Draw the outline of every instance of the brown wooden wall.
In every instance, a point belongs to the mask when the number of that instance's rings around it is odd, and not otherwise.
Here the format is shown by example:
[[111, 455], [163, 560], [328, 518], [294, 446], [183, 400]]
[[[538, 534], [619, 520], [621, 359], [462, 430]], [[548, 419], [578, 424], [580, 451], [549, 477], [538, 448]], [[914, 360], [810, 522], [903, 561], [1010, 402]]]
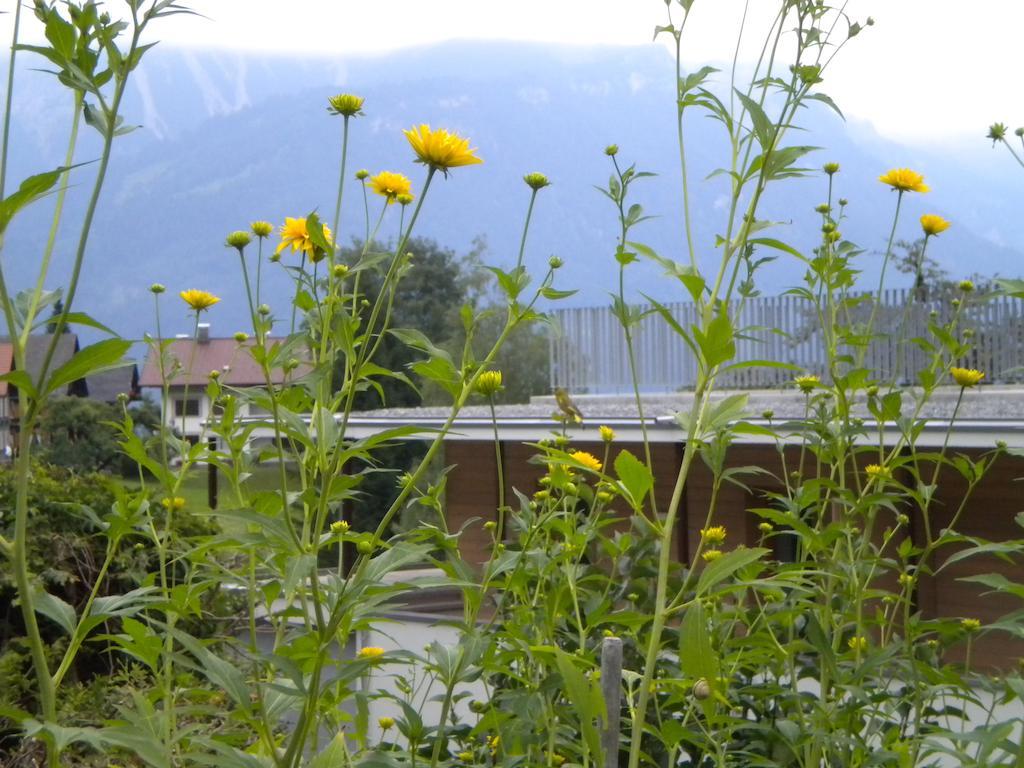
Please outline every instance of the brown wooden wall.
[[[729, 532], [728, 546], [757, 544], [761, 518], [748, 510], [765, 506], [764, 491], [781, 489], [776, 479], [784, 473], [779, 453], [773, 446], [737, 445], [729, 449], [728, 467], [757, 466], [771, 473], [743, 477], [749, 491], [730, 483], [722, 483], [713, 519], [708, 519], [712, 493], [712, 471], [698, 458], [693, 463], [680, 509], [680, 519], [674, 548], [678, 558], [690, 560], [696, 549], [702, 528], [709, 524], [726, 526]], [[456, 531], [473, 518], [480, 518], [466, 528], [461, 540], [463, 555], [472, 562], [483, 563], [489, 556], [490, 536], [482, 527], [483, 522], [494, 519], [498, 502], [495, 455], [493, 442], [453, 442], [446, 444], [446, 464], [454, 466], [447, 483], [448, 526]], [[989, 556], [954, 563], [935, 577], [919, 579], [917, 604], [925, 617], [976, 618], [987, 625], [1011, 610], [1024, 608], [1020, 600], [988, 594], [985, 587], [960, 580], [964, 576], [987, 572], [998, 572], [1015, 581], [1024, 581], [1024, 567]], [[1024, 465], [1024, 460], [1002, 456], [971, 496], [955, 527], [963, 534], [997, 540], [1024, 538], [1024, 530], [1013, 521], [1024, 505]], [[545, 469], [527, 462], [536, 450], [523, 444], [505, 443], [503, 447], [503, 468], [506, 481], [506, 504], [517, 506], [512, 487], [528, 495], [539, 489], [537, 481]], [[939, 475], [939, 489], [930, 514], [934, 535], [949, 524], [968, 485], [959, 473], [946, 469]], [[654, 444], [652, 448], [659, 510], [667, 508], [682, 456], [681, 444]], [[1011, 663], [1024, 654], [1024, 642], [1011, 640], [1005, 633], [992, 633], [977, 640], [975, 658]], [[919, 513], [912, 516], [909, 533], [919, 545], [924, 541], [923, 521]], [[603, 456], [604, 446], [597, 442], [574, 442], [573, 448]], [[643, 445], [614, 443], [612, 455], [625, 448], [642, 458]], [[797, 448], [786, 453], [786, 470], [793, 471], [800, 460]], [[893, 521], [880, 517], [876, 527], [879, 534]], [[939, 563], [956, 550], [937, 553]]]

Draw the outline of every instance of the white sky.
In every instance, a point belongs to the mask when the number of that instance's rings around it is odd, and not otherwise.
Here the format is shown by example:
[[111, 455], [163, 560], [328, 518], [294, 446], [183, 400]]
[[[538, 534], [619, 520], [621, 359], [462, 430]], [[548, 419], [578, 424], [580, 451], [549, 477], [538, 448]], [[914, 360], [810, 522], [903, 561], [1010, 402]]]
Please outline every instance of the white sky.
[[[848, 0], [847, 11], [857, 20], [872, 15], [878, 23], [850, 42], [822, 87], [840, 104], [846, 114], [870, 122], [881, 134], [905, 141], [917, 138], [932, 141], [964, 137], [983, 137], [989, 124], [999, 119], [1013, 127], [1024, 124], [1024, 72], [1021, 36], [1024, 31], [1024, 0]], [[431, 0], [184, 0], [208, 18], [177, 18], [164, 24], [158, 36], [173, 45], [235, 48], [292, 54], [313, 53], [368, 53], [462, 38], [518, 39], [556, 43], [641, 45], [650, 42], [654, 25], [664, 23], [664, 0]], [[685, 44], [687, 60], [694, 64], [731, 59], [743, 0], [696, 0]], [[753, 16], [762, 18], [778, 4], [773, 0], [749, 0]], [[0, 20], [0, 31], [9, 39], [9, 14]], [[1, 0], [5, 11], [12, 0]]]

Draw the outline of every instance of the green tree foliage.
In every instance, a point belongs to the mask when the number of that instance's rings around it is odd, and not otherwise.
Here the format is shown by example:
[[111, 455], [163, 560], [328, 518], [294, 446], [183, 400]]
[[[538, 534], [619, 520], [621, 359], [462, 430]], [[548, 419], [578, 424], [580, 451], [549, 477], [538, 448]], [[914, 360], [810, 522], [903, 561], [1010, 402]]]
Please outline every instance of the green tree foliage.
[[[495, 311], [485, 317], [474, 340], [474, 350], [479, 356], [492, 347], [502, 329], [504, 318], [497, 310], [502, 300], [487, 290], [489, 273], [482, 265], [487, 243], [479, 238], [467, 254], [460, 255], [428, 238], [413, 238], [406, 249], [415, 255], [395, 293], [392, 314], [392, 327], [417, 329], [458, 358], [465, 343], [465, 332], [460, 315], [461, 306], [468, 304], [478, 311], [494, 306]], [[546, 393], [548, 386], [548, 343], [545, 333], [533, 326], [524, 325], [511, 335], [500, 351], [496, 366], [506, 372], [504, 391], [497, 396], [500, 403], [527, 402], [532, 395]], [[422, 356], [394, 337], [386, 336], [374, 363], [391, 370], [408, 372], [413, 386], [398, 379], [383, 379], [380, 390], [368, 389], [356, 395], [356, 411], [447, 404], [447, 395], [440, 388], [417, 379], [409, 370], [409, 365]], [[397, 494], [396, 479], [399, 473], [413, 466], [423, 454], [423, 447], [417, 440], [380, 449], [375, 466], [360, 466], [367, 472], [359, 488], [364, 500], [354, 508], [353, 521], [359, 531], [372, 527]], [[360, 292], [372, 296], [380, 290], [382, 274], [368, 271], [361, 276]], [[343, 254], [350, 263], [362, 249], [362, 243], [356, 243]]]
[[[120, 451], [116, 432], [110, 423], [120, 420], [120, 406], [77, 397], [57, 397], [48, 403], [41, 419], [39, 429], [43, 447], [41, 458], [46, 462], [78, 472], [110, 471], [126, 475], [138, 473], [134, 462], [128, 461]], [[138, 428], [150, 432], [158, 427], [160, 418], [157, 406], [149, 400], [132, 405], [133, 418]]]

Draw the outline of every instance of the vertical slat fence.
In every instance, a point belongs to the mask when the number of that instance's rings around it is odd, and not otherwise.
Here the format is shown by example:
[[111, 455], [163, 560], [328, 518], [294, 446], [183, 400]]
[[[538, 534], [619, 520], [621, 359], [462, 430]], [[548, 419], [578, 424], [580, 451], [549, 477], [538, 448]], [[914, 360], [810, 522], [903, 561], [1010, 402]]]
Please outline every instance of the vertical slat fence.
[[[1002, 295], [982, 301], [969, 301], [958, 309], [949, 297], [918, 301], [909, 289], [885, 290], [876, 314], [876, 335], [864, 353], [865, 366], [881, 379], [914, 384], [916, 373], [931, 359], [926, 345], [937, 343], [929, 326], [946, 326], [959, 310], [959, 328], [973, 332], [972, 349], [959, 363], [986, 372], [988, 383], [1006, 383], [1024, 381], [1024, 301]], [[552, 310], [553, 325], [549, 344], [551, 384], [578, 393], [621, 394], [633, 390], [628, 351], [622, 328], [608, 306]], [[760, 297], [730, 304], [730, 314], [738, 334], [736, 362], [767, 360], [789, 363], [806, 372], [825, 376], [827, 361], [819, 318], [811, 305], [800, 297], [784, 295]], [[694, 354], [657, 312], [649, 312], [634, 329], [634, 354], [641, 390], [649, 392], [670, 392], [694, 387], [698, 370]], [[778, 387], [790, 382], [794, 374], [788, 370], [756, 365], [724, 373], [718, 378], [719, 386], [748, 389]], [[688, 331], [698, 321], [694, 304], [679, 302], [664, 305], [676, 321]], [[850, 320], [864, 322], [870, 314], [872, 299], [867, 297], [850, 310]]]

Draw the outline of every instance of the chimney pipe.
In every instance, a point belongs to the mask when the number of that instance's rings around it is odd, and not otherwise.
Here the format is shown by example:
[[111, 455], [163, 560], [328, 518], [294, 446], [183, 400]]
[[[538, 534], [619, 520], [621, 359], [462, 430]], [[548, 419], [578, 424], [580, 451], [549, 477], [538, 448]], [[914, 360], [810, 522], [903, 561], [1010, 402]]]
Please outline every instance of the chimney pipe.
[[197, 330], [197, 339], [200, 344], [205, 344], [210, 342], [210, 323], [199, 323]]

